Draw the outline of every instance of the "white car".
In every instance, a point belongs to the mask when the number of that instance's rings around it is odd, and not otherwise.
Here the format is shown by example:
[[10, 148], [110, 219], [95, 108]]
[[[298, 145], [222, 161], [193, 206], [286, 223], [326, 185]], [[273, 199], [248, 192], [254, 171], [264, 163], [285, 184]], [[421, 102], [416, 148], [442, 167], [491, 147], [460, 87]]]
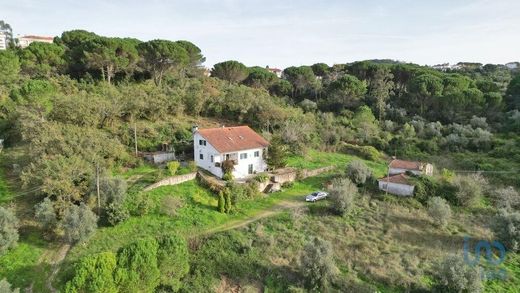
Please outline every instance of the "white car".
[[328, 193], [323, 191], [316, 191], [306, 196], [305, 200], [308, 202], [315, 202], [315, 201], [323, 199], [327, 197], [328, 195]]

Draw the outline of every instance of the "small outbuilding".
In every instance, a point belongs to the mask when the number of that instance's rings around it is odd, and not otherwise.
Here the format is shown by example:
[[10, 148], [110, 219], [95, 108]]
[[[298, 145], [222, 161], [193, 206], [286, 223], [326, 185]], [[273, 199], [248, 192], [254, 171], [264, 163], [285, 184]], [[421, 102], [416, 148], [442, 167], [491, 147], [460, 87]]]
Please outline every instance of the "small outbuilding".
[[413, 161], [399, 160], [395, 159], [390, 162], [389, 167], [389, 174], [392, 175], [400, 174], [410, 172], [416, 175], [424, 175], [431, 176], [433, 173], [433, 164]]
[[404, 174], [396, 174], [398, 175], [393, 175], [385, 177], [378, 179], [379, 189], [395, 195], [404, 196], [412, 196], [414, 191], [415, 187], [410, 181], [408, 176]]

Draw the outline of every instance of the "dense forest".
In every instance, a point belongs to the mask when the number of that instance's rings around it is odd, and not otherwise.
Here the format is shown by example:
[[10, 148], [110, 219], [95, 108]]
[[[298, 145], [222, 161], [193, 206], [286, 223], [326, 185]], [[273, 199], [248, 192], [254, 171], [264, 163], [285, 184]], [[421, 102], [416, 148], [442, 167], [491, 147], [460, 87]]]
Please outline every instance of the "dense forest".
[[[441, 71], [430, 67], [387, 60], [375, 60], [329, 65], [323, 63], [286, 68], [281, 79], [262, 66], [248, 67], [234, 60], [216, 63], [207, 77], [203, 66], [205, 59], [201, 49], [189, 41], [150, 40], [145, 42], [131, 38], [112, 38], [81, 30], [71, 30], [54, 39], [53, 44], [36, 42], [23, 49], [15, 47], [0, 52], [0, 138], [3, 142], [2, 160], [3, 174], [15, 183], [14, 189], [25, 197], [25, 210], [18, 219], [10, 209], [0, 208], [0, 222], [11, 223], [0, 231], [0, 255], [16, 245], [23, 215], [34, 218], [46, 241], [79, 244], [91, 236], [98, 227], [115, 226], [140, 212], [149, 202], [135, 195], [141, 202], [130, 204], [126, 181], [116, 175], [143, 165], [142, 159], [134, 154], [135, 144], [139, 151], [156, 151], [165, 143], [174, 146], [176, 152], [189, 156], [191, 148], [191, 129], [193, 125], [249, 125], [271, 141], [271, 167], [284, 167], [288, 156], [302, 156], [313, 150], [353, 154], [370, 161], [393, 156], [404, 159], [434, 161], [437, 169], [447, 173], [452, 171], [477, 172], [498, 188], [520, 188], [520, 73], [501, 65], [465, 63], [461, 69]], [[93, 266], [103, 267], [102, 275], [114, 270], [120, 285], [111, 284], [104, 278], [103, 292], [130, 292], [136, 288], [141, 292], [151, 292], [149, 288], [190, 291], [190, 287], [184, 287], [178, 280], [189, 272], [186, 241], [175, 235], [135, 243], [114, 253], [99, 254], [80, 263], [75, 278], [68, 270], [66, 292], [81, 292], [89, 277], [80, 275]], [[447, 200], [450, 193], [448, 188], [442, 190]], [[152, 277], [143, 274], [160, 275], [155, 283]]]

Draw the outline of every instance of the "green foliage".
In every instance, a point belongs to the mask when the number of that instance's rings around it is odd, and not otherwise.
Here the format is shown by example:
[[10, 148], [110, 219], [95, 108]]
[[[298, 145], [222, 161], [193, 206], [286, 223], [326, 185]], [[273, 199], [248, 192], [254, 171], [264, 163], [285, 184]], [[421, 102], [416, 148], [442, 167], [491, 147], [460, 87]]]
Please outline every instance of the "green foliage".
[[458, 176], [453, 180], [453, 184], [456, 188], [456, 197], [459, 205], [465, 207], [472, 207], [476, 205], [480, 200], [486, 187], [487, 183], [485, 179], [479, 174], [473, 174], [475, 175]]
[[517, 253], [520, 249], [520, 212], [516, 211], [509, 211], [505, 209], [500, 210], [493, 223], [493, 230], [497, 238], [505, 245], [507, 249]]
[[479, 267], [472, 267], [465, 263], [461, 257], [457, 256], [450, 256], [440, 262], [436, 270], [436, 280], [437, 282], [435, 288], [438, 292], [481, 292], [483, 288], [481, 281]]
[[182, 284], [180, 280], [189, 272], [189, 254], [186, 241], [180, 236], [174, 234], [159, 238], [159, 248], [157, 254], [157, 262], [160, 273], [160, 281], [161, 287], [165, 287], [170, 289], [174, 292], [178, 291]]
[[347, 143], [344, 143], [343, 146], [342, 150], [345, 154], [346, 153], [362, 157], [362, 158], [373, 161], [378, 161], [381, 159], [381, 155], [377, 149], [372, 146], [363, 146], [355, 145]]
[[443, 198], [439, 197], [432, 197], [428, 199], [427, 205], [428, 207], [428, 212], [430, 216], [439, 227], [445, 227], [448, 223], [451, 217], [451, 209], [449, 204]]
[[18, 231], [18, 220], [12, 212], [0, 206], [0, 255], [4, 254], [10, 249], [16, 246], [19, 238]]
[[223, 176], [222, 177], [223, 180], [226, 181], [232, 181], [234, 177], [233, 176], [231, 172], [225, 172]]
[[20, 292], [19, 289], [12, 289], [11, 285], [5, 278], [0, 280], [0, 292], [5, 293], [18, 293]]
[[358, 160], [355, 160], [350, 162], [347, 166], [346, 173], [347, 177], [353, 182], [358, 185], [361, 185], [365, 184], [366, 180], [370, 178], [372, 176], [372, 172], [371, 171], [362, 161]]
[[183, 204], [184, 204], [181, 198], [176, 196], [167, 196], [162, 198], [161, 203], [160, 209], [162, 214], [172, 217], [177, 215], [179, 209], [182, 208]]
[[507, 108], [511, 110], [516, 109], [520, 109], [520, 74], [516, 74], [510, 82], [507, 88], [506, 97], [506, 104]]
[[82, 203], [79, 206], [75, 205], [70, 206], [65, 212], [61, 225], [64, 232], [64, 237], [67, 242], [72, 243], [82, 242], [88, 239], [95, 231], [97, 227], [97, 222], [98, 218], [92, 211], [89, 207]]
[[231, 190], [229, 188], [225, 188], [223, 192], [224, 194], [224, 198], [225, 202], [224, 203], [224, 207], [225, 213], [230, 213], [232, 210]]
[[245, 84], [252, 87], [259, 88], [269, 89], [278, 79], [276, 75], [264, 68], [258, 67], [252, 67], [248, 69], [249, 72], [247, 77], [244, 81], [244, 85]]
[[53, 202], [49, 198], [45, 198], [44, 200], [35, 206], [35, 218], [42, 226], [45, 230], [50, 231], [56, 227], [57, 221], [56, 213]]
[[180, 166], [180, 162], [178, 161], [172, 161], [167, 163], [167, 168], [171, 176], [177, 175], [176, 174]]
[[346, 108], [357, 108], [361, 103], [363, 97], [367, 90], [367, 86], [365, 82], [358, 79], [354, 76], [346, 74], [331, 83], [327, 88], [330, 101], [328, 103], [330, 104], [329, 108], [339, 110]]
[[130, 217], [130, 213], [128, 209], [124, 204], [120, 203], [113, 202], [108, 204], [106, 208], [106, 213], [108, 222], [113, 226], [125, 221], [126, 220]]
[[65, 49], [62, 45], [44, 43], [42, 42], [34, 42], [21, 51], [21, 68], [22, 72], [32, 77], [48, 77], [56, 75], [63, 72], [66, 62], [64, 58], [65, 53]]
[[218, 211], [221, 213], [225, 213], [225, 200], [223, 191], [219, 191], [218, 196]]
[[271, 140], [270, 145], [268, 149], [267, 164], [272, 168], [282, 168], [286, 166], [288, 153], [287, 148], [282, 142], [280, 138], [276, 137]]
[[151, 40], [151, 41], [140, 43], [137, 47], [139, 54], [143, 59], [143, 67], [150, 72], [156, 85], [161, 85], [163, 79], [165, 75], [173, 70], [181, 68], [190, 62], [190, 58], [185, 48], [185, 45], [167, 40]]
[[334, 263], [332, 245], [326, 241], [316, 237], [307, 243], [302, 251], [300, 258], [301, 265], [300, 269], [305, 279], [306, 287], [311, 290], [320, 292], [327, 289], [331, 280], [336, 273], [337, 269]]
[[161, 273], [158, 268], [158, 263], [157, 256], [159, 245], [157, 241], [153, 239], [141, 239], [123, 248], [118, 252], [117, 259], [116, 281], [120, 284], [120, 291], [127, 292], [154, 292], [155, 288], [160, 284]]
[[0, 85], [4, 85], [6, 86], [14, 82], [19, 79], [18, 74], [20, 70], [20, 63], [18, 58], [13, 51], [9, 50], [2, 50], [0, 53], [0, 68], [3, 68], [0, 72]]
[[220, 79], [225, 80], [231, 83], [238, 83], [244, 81], [248, 76], [248, 71], [247, 67], [243, 64], [237, 61], [230, 60], [215, 64], [211, 72], [211, 75]]
[[254, 180], [255, 180], [260, 183], [266, 182], [270, 178], [268, 173], [264, 172], [260, 173], [259, 173], [255, 175]]
[[72, 293], [89, 292], [93, 293], [98, 292], [115, 293], [119, 292], [117, 281], [115, 279], [115, 273], [117, 265], [116, 255], [111, 252], [102, 252], [104, 253], [95, 254], [87, 256], [80, 260], [80, 262], [75, 265], [74, 276], [66, 285], [65, 290], [66, 293]]
[[331, 203], [330, 205], [332, 210], [339, 215], [343, 216], [349, 214], [353, 209], [355, 205], [355, 200], [358, 195], [358, 190], [356, 186], [353, 182], [346, 178], [336, 178], [331, 182], [332, 186], [329, 192], [330, 194], [329, 196]]

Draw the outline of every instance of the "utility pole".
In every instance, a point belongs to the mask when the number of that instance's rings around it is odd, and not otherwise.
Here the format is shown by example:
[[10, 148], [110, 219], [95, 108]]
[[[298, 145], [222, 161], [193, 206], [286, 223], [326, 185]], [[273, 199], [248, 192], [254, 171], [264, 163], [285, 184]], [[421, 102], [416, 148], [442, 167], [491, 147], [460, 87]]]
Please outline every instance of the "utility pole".
[[98, 213], [98, 217], [100, 214], [101, 205], [100, 202], [100, 187], [99, 170], [99, 163], [96, 163], [96, 183], [97, 195]]
[[138, 152], [137, 139], [137, 128], [135, 120], [134, 122], [134, 135], [135, 149], [135, 153], [136, 157], [138, 156]]

